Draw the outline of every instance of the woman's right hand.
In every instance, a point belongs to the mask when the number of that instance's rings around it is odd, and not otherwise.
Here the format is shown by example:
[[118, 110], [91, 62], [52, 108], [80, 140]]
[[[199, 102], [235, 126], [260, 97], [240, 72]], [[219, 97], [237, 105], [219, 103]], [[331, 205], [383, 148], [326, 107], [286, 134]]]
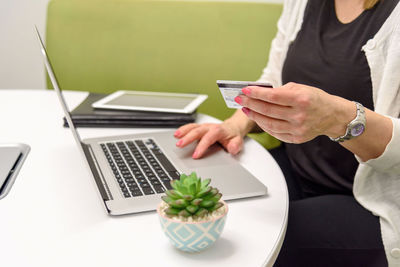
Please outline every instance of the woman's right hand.
[[191, 158], [197, 159], [201, 158], [209, 147], [215, 143], [218, 142], [230, 153], [234, 155], [240, 152], [243, 146], [243, 139], [246, 133], [242, 131], [239, 126], [228, 120], [218, 124], [214, 123], [195, 124], [195, 123], [187, 124], [178, 128], [174, 135], [175, 137], [179, 139], [176, 144], [177, 147], [184, 147], [193, 142], [199, 140], [199, 141]]

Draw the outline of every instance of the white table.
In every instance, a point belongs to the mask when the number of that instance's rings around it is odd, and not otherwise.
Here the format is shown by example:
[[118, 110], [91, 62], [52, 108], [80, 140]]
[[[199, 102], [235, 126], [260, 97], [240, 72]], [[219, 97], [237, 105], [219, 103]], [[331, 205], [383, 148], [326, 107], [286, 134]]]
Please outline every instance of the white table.
[[[18, 266], [165, 266], [220, 266], [271, 266], [278, 253], [285, 234], [288, 214], [288, 198], [286, 184], [280, 169], [269, 153], [253, 140], [246, 139], [244, 151], [236, 158], [269, 188], [268, 196], [228, 202], [230, 209], [227, 222], [221, 237], [212, 248], [196, 254], [189, 254], [178, 251], [168, 241], [161, 229], [156, 213], [152, 212], [118, 217], [109, 217], [105, 212], [70, 130], [62, 127], [62, 110], [54, 92], [46, 90], [0, 90], [0, 143], [21, 142], [31, 145], [31, 151], [9, 195], [0, 201], [0, 265], [5, 267]], [[91, 129], [79, 128], [82, 137], [91, 137], [116, 134], [136, 133], [150, 129]], [[66, 91], [65, 95], [70, 107], [74, 108], [85, 97], [87, 93]], [[198, 121], [216, 121], [208, 116], [200, 115]]]

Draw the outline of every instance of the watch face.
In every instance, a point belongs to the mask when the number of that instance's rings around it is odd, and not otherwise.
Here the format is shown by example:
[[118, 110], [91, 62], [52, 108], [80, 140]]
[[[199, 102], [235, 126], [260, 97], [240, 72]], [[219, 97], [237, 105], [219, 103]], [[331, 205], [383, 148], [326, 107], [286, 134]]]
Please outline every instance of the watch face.
[[351, 135], [353, 136], [357, 136], [361, 135], [364, 131], [365, 128], [363, 124], [361, 123], [359, 123], [355, 125], [354, 126], [351, 130]]

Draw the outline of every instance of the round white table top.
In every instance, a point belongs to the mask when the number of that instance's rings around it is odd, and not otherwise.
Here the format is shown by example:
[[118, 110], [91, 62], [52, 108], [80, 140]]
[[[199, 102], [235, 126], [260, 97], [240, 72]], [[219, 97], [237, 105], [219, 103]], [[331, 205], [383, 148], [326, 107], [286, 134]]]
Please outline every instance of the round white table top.
[[[240, 200], [228, 201], [229, 213], [225, 228], [219, 240], [210, 248], [200, 253], [190, 254], [179, 251], [172, 246], [162, 232], [159, 221], [155, 212], [151, 212], [115, 217], [111, 217], [107, 215], [98, 196], [92, 179], [69, 129], [62, 127], [63, 112], [54, 91], [44, 90], [0, 90], [0, 122], [1, 128], [0, 143], [23, 142], [31, 146], [31, 150], [10, 192], [5, 198], [0, 200], [0, 250], [1, 266], [164, 266], [228, 266], [272, 266], [282, 244], [286, 228], [288, 213], [288, 197], [286, 184], [282, 172], [272, 157], [265, 149], [252, 139], [246, 139], [244, 150], [235, 158], [269, 188], [268, 196]], [[79, 128], [79, 132], [83, 138], [154, 131], [159, 129], [111, 129]], [[86, 97], [86, 93], [67, 91], [64, 94], [71, 110]], [[199, 115], [198, 122], [218, 121], [206, 115]]]

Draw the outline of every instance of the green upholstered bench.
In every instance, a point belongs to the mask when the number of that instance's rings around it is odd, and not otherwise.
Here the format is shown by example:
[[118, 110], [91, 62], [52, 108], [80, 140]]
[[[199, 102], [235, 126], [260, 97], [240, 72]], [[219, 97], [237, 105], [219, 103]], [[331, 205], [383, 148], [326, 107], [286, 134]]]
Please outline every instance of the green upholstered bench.
[[[237, 80], [257, 80], [267, 62], [270, 43], [276, 32], [276, 24], [282, 9], [280, 4], [246, 2], [165, 0], [50, 0], [48, 7], [46, 37], [46, 44], [61, 87], [70, 90], [80, 90], [103, 93], [108, 93], [118, 90], [142, 90], [199, 93], [209, 94], [209, 98], [199, 107], [198, 111], [224, 120], [234, 112], [226, 107], [215, 83], [216, 79]], [[280, 143], [266, 134], [251, 136], [269, 148]]]

